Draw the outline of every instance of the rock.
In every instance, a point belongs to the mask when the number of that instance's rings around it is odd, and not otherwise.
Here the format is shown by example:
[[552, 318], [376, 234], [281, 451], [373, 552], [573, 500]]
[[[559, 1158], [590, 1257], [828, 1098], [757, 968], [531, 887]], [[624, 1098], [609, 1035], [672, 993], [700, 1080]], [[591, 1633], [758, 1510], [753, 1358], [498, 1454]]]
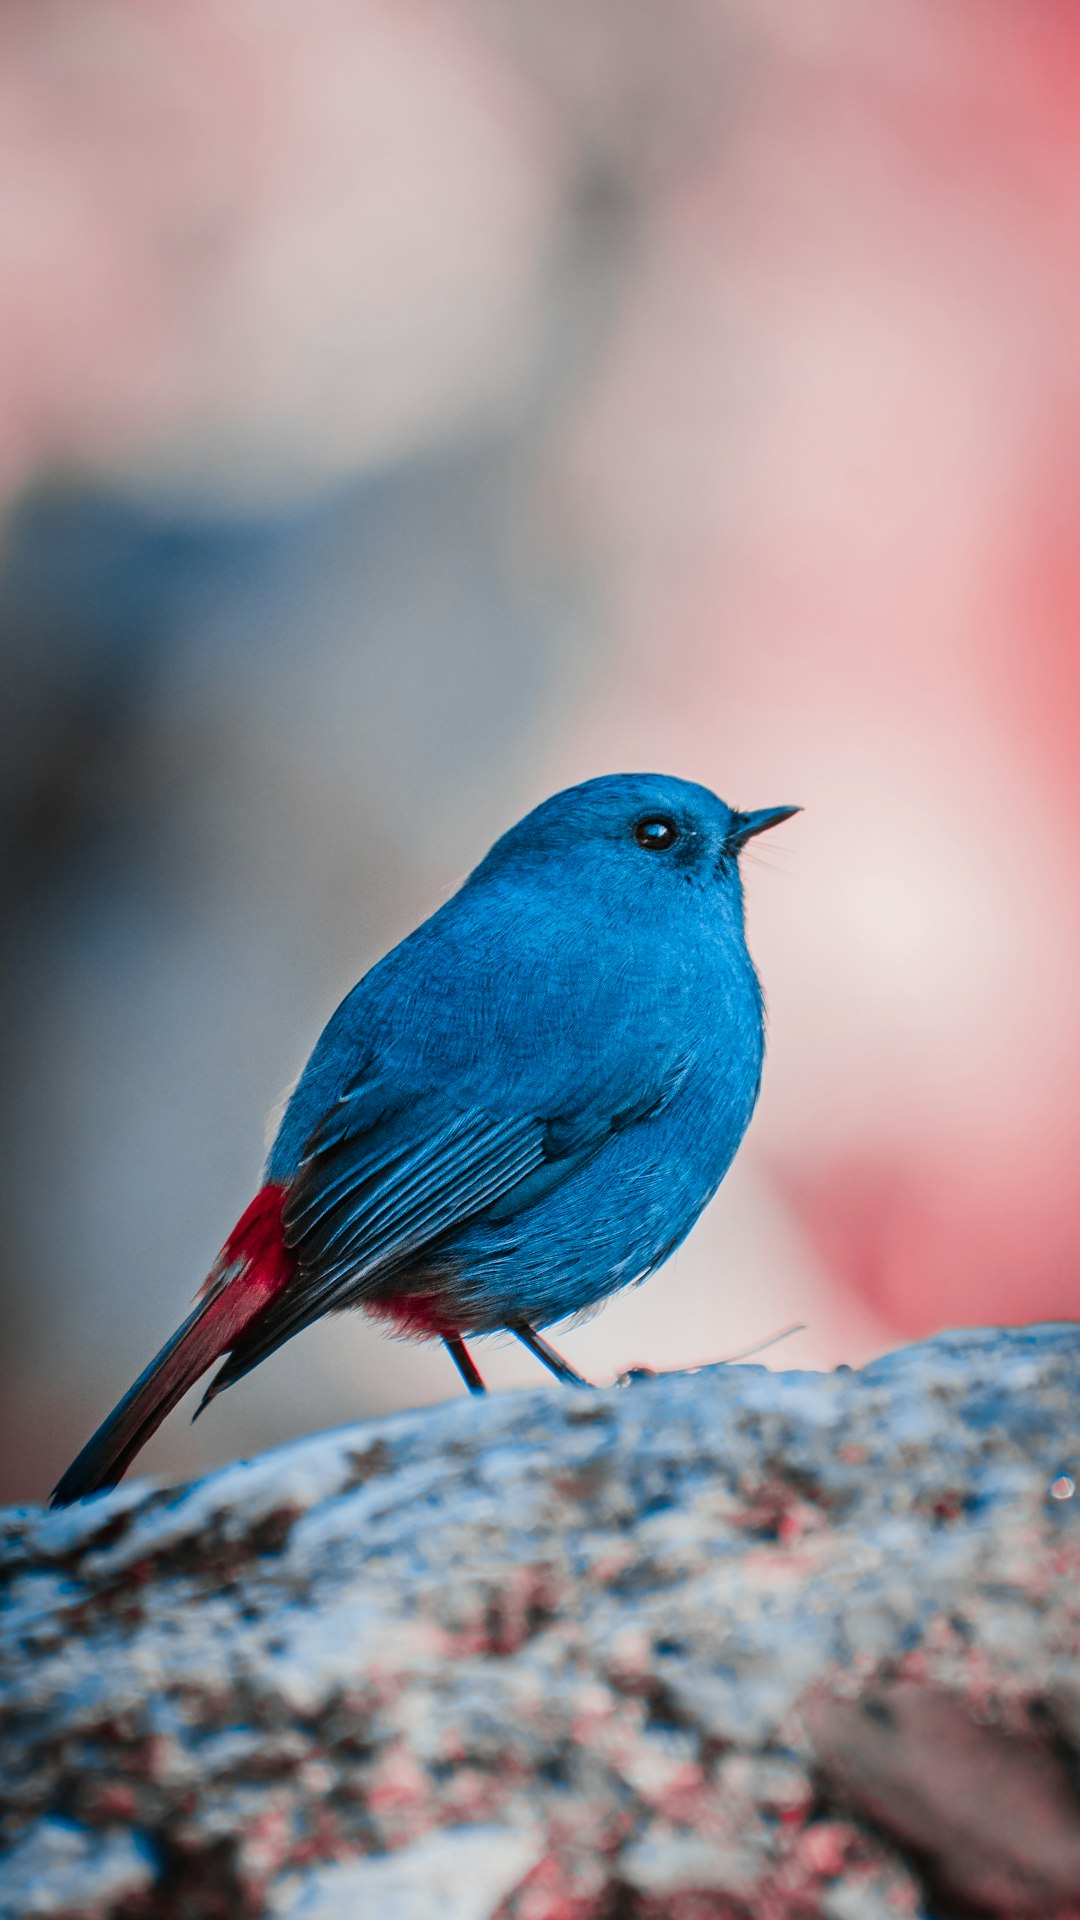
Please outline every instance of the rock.
[[[947, 1334], [853, 1372], [813, 1376], [738, 1365], [643, 1379], [623, 1390], [500, 1395], [305, 1440], [177, 1491], [131, 1485], [67, 1512], [11, 1511], [2, 1518], [0, 1912], [123, 1920], [353, 1920], [750, 1920], [849, 1920], [957, 1910], [1080, 1916], [1080, 1812], [1075, 1789], [1080, 1660], [1079, 1329], [1052, 1327]], [[1041, 1820], [1053, 1865], [1033, 1865], [1030, 1833]]]
[[130, 1896], [144, 1894], [153, 1886], [154, 1862], [138, 1838], [127, 1831], [94, 1832], [60, 1819], [45, 1818], [36, 1823], [0, 1865], [0, 1913], [4, 1920], [30, 1920], [30, 1916], [101, 1915], [112, 1913]]
[[313, 1869], [285, 1879], [267, 1909], [273, 1920], [352, 1920], [361, 1915], [377, 1916], [379, 1920], [465, 1920], [487, 1920], [540, 1856], [539, 1836], [523, 1830], [478, 1827], [450, 1829], [427, 1836], [401, 1851]]
[[830, 1699], [813, 1703], [805, 1715], [823, 1776], [854, 1807], [919, 1853], [943, 1893], [967, 1910], [1013, 1913], [1044, 1912], [1080, 1899], [1080, 1822], [1074, 1785], [1060, 1756], [1033, 1740], [982, 1722], [942, 1690], [909, 1681], [865, 1691], [857, 1701]]

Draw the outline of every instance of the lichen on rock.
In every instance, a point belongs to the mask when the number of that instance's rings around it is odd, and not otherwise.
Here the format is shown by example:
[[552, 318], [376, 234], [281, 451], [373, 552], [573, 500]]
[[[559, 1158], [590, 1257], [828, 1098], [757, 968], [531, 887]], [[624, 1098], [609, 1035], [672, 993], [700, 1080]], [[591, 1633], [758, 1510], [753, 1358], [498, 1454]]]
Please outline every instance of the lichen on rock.
[[49, 1914], [108, 1920], [274, 1915], [293, 1920], [497, 1920], [704, 1920], [705, 1915], [856, 1920], [930, 1912], [1080, 1914], [1080, 1808], [1074, 1784], [1080, 1713], [1080, 1501], [1077, 1483], [1080, 1329], [1056, 1326], [946, 1334], [853, 1372], [818, 1375], [721, 1366], [588, 1395], [555, 1390], [471, 1400], [306, 1440], [177, 1490], [134, 1484], [72, 1510], [5, 1514], [0, 1622], [0, 1915]]

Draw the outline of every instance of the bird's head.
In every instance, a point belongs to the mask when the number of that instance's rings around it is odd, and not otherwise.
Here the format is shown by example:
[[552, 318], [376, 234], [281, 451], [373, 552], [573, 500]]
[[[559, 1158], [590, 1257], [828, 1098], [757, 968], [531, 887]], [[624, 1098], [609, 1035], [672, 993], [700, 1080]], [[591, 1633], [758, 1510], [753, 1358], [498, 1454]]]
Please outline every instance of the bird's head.
[[477, 872], [477, 877], [499, 874], [576, 887], [608, 899], [650, 903], [656, 912], [692, 894], [706, 910], [710, 902], [741, 910], [739, 855], [750, 839], [800, 811], [799, 807], [781, 806], [746, 812], [735, 810], [704, 786], [660, 774], [621, 774], [599, 777], [554, 795], [517, 823], [497, 842]]

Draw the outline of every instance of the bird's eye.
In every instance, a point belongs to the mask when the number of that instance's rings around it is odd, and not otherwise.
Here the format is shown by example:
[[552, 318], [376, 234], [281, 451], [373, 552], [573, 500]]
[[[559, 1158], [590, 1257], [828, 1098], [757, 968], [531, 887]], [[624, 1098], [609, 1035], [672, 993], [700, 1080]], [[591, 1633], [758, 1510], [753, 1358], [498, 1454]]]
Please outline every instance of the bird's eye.
[[679, 836], [679, 830], [675, 821], [668, 816], [657, 815], [644, 818], [637, 822], [634, 829], [634, 837], [638, 845], [647, 851], [664, 851], [673, 846]]

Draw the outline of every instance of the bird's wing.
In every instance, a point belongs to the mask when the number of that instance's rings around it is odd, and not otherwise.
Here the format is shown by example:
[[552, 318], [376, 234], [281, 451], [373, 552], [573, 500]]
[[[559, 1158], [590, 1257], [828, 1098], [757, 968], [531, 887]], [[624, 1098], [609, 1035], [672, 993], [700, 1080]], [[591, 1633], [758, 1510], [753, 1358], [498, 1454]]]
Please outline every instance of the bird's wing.
[[683, 1063], [659, 1086], [612, 1111], [612, 1103], [550, 1117], [493, 1115], [478, 1108], [458, 1108], [441, 1096], [393, 1097], [376, 1081], [357, 1086], [338, 1102], [310, 1142], [285, 1207], [285, 1241], [298, 1262], [295, 1276], [244, 1334], [211, 1385], [210, 1397], [234, 1382], [286, 1340], [326, 1312], [374, 1297], [395, 1269], [405, 1269], [418, 1253], [479, 1214], [502, 1218], [538, 1200], [596, 1152], [614, 1133], [664, 1106], [686, 1071]]
[[364, 1087], [342, 1101], [310, 1143], [285, 1210], [286, 1241], [296, 1254], [319, 1310], [365, 1294], [365, 1279], [396, 1265], [498, 1199], [541, 1166], [547, 1156], [546, 1123], [538, 1116], [493, 1116], [478, 1108], [461, 1108], [431, 1096], [381, 1110], [377, 1092]]

